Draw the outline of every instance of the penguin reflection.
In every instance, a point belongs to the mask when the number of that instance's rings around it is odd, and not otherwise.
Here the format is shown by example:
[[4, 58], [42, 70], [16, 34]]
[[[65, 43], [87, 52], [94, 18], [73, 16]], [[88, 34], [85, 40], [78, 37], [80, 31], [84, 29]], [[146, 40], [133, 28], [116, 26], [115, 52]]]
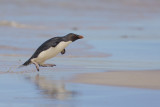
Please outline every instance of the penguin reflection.
[[[42, 94], [47, 96], [45, 96], [45, 97], [53, 99], [64, 100], [68, 98], [73, 96], [75, 93], [76, 92], [66, 90], [65, 88], [65, 84], [62, 82], [54, 80], [49, 80], [44, 77], [45, 76], [40, 76], [38, 73], [33, 80], [34, 84], [35, 83], [38, 88], [38, 89], [42, 90]], [[31, 77], [30, 79], [32, 80]]]

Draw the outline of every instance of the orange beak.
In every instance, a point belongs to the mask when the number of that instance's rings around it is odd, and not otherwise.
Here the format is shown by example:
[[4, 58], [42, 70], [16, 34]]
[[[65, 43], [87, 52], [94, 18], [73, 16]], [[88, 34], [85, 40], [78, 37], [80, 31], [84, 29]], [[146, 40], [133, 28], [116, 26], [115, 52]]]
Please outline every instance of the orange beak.
[[84, 37], [80, 35], [79, 36], [78, 35], [79, 39], [85, 38]]

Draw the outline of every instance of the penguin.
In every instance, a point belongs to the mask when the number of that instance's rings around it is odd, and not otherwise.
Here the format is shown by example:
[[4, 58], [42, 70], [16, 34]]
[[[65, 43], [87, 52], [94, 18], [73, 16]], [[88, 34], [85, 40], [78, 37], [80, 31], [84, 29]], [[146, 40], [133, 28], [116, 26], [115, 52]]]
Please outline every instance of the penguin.
[[44, 64], [45, 61], [54, 57], [58, 54], [61, 53], [62, 55], [65, 54], [66, 50], [65, 49], [69, 44], [79, 39], [85, 38], [83, 36], [72, 33], [70, 33], [66, 35], [61, 37], [54, 37], [46, 41], [40, 46], [39, 47], [29, 59], [23, 64], [20, 66], [26, 66], [30, 64], [34, 64], [36, 67], [37, 71], [39, 71], [39, 66], [44, 67], [52, 67], [57, 65], [53, 64]]

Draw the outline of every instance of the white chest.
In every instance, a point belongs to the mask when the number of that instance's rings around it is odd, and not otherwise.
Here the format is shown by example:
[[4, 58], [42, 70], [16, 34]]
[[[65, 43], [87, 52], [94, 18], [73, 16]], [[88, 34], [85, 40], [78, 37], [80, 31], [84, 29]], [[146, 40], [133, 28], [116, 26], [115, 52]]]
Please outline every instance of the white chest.
[[40, 53], [36, 59], [37, 60], [35, 61], [40, 63], [46, 61], [46, 60], [51, 58], [54, 57], [69, 45], [72, 41], [67, 41], [69, 42], [61, 42], [55, 47], [51, 47], [48, 49]]

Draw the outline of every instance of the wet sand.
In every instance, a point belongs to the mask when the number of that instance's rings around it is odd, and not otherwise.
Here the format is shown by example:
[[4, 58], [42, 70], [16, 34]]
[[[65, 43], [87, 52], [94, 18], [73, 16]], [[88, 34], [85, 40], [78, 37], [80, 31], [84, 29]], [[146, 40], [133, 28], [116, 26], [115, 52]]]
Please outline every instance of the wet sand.
[[106, 72], [90, 73], [86, 73], [77, 75], [73, 80], [70, 81], [78, 83], [93, 84], [99, 85], [114, 86], [132, 87], [134, 88], [143, 88], [156, 89], [160, 90], [160, 70], [153, 70], [147, 71], [148, 70], [144, 71], [114, 71]]

